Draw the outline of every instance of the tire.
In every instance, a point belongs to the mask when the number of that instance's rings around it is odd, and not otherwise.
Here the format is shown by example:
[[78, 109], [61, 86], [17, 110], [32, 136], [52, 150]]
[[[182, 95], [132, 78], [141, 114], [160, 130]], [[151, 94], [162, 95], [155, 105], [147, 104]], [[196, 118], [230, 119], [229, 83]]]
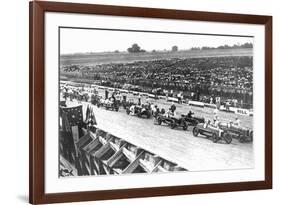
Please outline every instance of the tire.
[[183, 130], [187, 130], [188, 127], [186, 122], [183, 122]]
[[228, 144], [230, 144], [232, 141], [232, 136], [228, 133], [224, 133], [223, 137], [225, 142]]
[[249, 141], [252, 142], [253, 140], [253, 131], [251, 131], [250, 134]]
[[217, 143], [219, 139], [218, 134], [217, 133], [213, 133], [211, 139], [213, 142], [213, 143]]
[[126, 109], [126, 112], [128, 116], [130, 114], [130, 110], [128, 109]]
[[160, 117], [157, 118], [158, 125], [161, 125], [162, 123], [162, 121]]
[[199, 134], [199, 129], [196, 127], [194, 127], [193, 130], [193, 136], [197, 137]]
[[175, 121], [171, 122], [170, 126], [172, 130], [173, 129], [176, 127], [176, 123], [174, 122]]
[[245, 142], [245, 136], [243, 135], [239, 135], [239, 142], [241, 143]]

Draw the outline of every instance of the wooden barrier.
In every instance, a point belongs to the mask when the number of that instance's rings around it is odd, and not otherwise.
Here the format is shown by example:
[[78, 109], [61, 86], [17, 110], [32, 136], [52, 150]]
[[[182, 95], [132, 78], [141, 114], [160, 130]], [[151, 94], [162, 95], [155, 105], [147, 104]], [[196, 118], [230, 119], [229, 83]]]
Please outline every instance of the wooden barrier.
[[197, 101], [188, 101], [188, 104], [191, 106], [204, 107], [204, 103]]
[[[102, 130], [97, 128], [95, 133], [88, 130], [84, 130], [85, 134], [76, 141], [77, 137], [76, 135], [72, 136], [67, 136], [67, 138], [75, 138], [71, 141], [68, 142], [74, 145], [67, 145], [61, 142], [60, 146], [62, 150], [66, 149], [71, 146], [72, 160], [68, 157], [63, 159], [68, 162], [68, 168], [72, 170], [73, 175], [75, 174], [79, 176], [92, 175], [104, 175], [130, 173], [152, 173], [157, 172], [180, 171], [185, 171], [187, 170], [171, 162], [126, 141]], [[64, 152], [59, 152], [65, 156]]]

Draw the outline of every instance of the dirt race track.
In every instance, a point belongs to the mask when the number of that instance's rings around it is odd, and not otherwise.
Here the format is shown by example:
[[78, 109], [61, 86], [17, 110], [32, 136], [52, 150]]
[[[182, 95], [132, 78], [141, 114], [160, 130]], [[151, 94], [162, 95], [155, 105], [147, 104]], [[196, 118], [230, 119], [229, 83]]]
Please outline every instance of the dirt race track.
[[[98, 123], [98, 127], [120, 138], [122, 138], [129, 142], [171, 161], [191, 171], [214, 170], [237, 169], [248, 169], [254, 167], [254, 160], [253, 143], [241, 143], [234, 139], [231, 144], [227, 144], [223, 141], [219, 141], [218, 143], [214, 143], [203, 136], [194, 137], [192, 133], [193, 127], [189, 126], [187, 131], [184, 131], [180, 128], [176, 129], [172, 129], [166, 125], [155, 125], [152, 118], [150, 119], [145, 119], [127, 115], [124, 109], [120, 107], [119, 112], [111, 111], [104, 108], [97, 108], [96, 106], [92, 106]], [[203, 116], [208, 119], [212, 117], [212, 109], [206, 108], [191, 107], [185, 104], [186, 105], [177, 105], [178, 112], [182, 113], [186, 113], [191, 109], [198, 116]], [[219, 112], [220, 119], [227, 121], [235, 119], [235, 114]], [[252, 126], [252, 117], [239, 117], [243, 125], [250, 127]], [[157, 104], [161, 107], [168, 107], [172, 103], [157, 100]], [[75, 101], [71, 102], [67, 101], [67, 106], [74, 106], [79, 104]], [[85, 113], [88, 102], [83, 102], [83, 108]]]

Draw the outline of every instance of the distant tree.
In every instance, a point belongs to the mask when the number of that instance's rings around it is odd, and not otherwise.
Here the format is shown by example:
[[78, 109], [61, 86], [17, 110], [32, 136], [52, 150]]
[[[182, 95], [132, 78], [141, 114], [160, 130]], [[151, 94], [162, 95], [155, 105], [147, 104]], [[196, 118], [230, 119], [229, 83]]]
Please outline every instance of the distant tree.
[[200, 47], [193, 47], [189, 50], [200, 50]]
[[139, 45], [135, 43], [136, 44], [134, 44], [126, 50], [129, 51], [127, 52], [131, 53], [146, 52], [143, 48], [142, 50]]
[[245, 43], [241, 45], [239, 44], [235, 44], [232, 46], [226, 45], [216, 47], [219, 49], [227, 49], [236, 48], [234, 49], [239, 48], [253, 48], [253, 44], [251, 43]]
[[253, 44], [251, 43], [243, 43], [245, 44], [241, 45], [241, 48], [253, 48]]
[[203, 50], [209, 50], [214, 49], [214, 47], [210, 47], [204, 46], [200, 49]]
[[233, 47], [229, 47], [231, 46], [225, 44], [224, 46], [220, 46], [216, 48], [221, 49], [228, 49]]
[[119, 53], [119, 50], [115, 50], [114, 53]]
[[172, 51], [174, 52], [178, 51], [178, 45], [177, 47], [176, 45], [172, 47]]
[[151, 51], [154, 53], [157, 51], [154, 49]]

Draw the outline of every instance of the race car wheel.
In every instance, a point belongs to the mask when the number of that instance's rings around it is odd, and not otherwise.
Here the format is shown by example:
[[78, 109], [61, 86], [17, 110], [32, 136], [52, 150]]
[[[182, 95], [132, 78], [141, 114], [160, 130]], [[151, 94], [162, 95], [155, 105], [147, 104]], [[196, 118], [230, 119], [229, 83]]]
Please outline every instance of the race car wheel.
[[130, 110], [128, 109], [126, 109], [126, 112], [128, 116], [130, 114]]
[[161, 125], [162, 121], [160, 117], [157, 118], [158, 125]]
[[249, 141], [252, 142], [253, 140], [253, 131], [251, 131], [250, 134]]
[[245, 136], [243, 135], [239, 135], [239, 142], [241, 143], [245, 142]]
[[175, 122], [171, 122], [170, 127], [171, 125], [171, 129], [174, 129], [176, 127], [176, 123]]
[[225, 133], [223, 136], [224, 139], [227, 144], [230, 144], [232, 142], [232, 138], [230, 134], [229, 133]]
[[218, 134], [217, 133], [213, 133], [212, 135], [212, 139], [213, 143], [217, 143], [219, 139]]
[[196, 127], [194, 127], [193, 130], [193, 136], [197, 137], [199, 133], [199, 129]]
[[187, 127], [187, 123], [184, 122], [183, 125], [183, 130], [187, 130], [188, 126]]

